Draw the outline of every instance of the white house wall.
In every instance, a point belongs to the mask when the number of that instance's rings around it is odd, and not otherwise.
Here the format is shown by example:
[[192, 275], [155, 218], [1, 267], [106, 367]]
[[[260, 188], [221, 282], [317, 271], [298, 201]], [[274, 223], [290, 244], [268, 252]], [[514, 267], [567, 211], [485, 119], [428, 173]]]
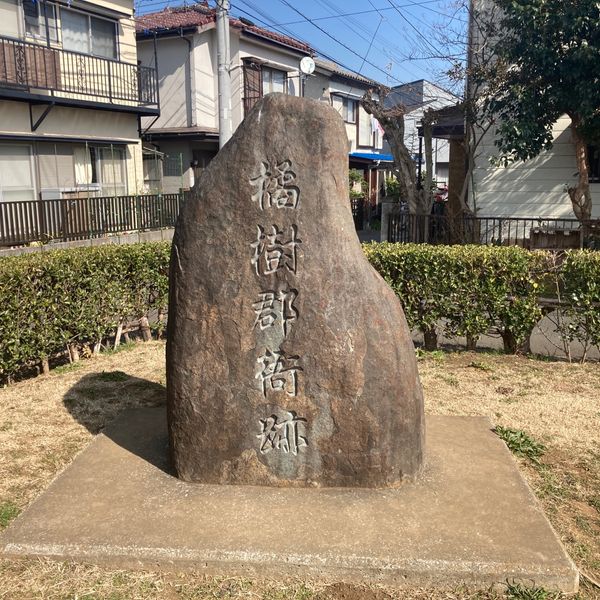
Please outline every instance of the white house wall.
[[[187, 72], [189, 57], [189, 46], [185, 39], [178, 37], [160, 39], [157, 45], [158, 63], [158, 77], [160, 88], [160, 118], [154, 123], [153, 128], [191, 127], [191, 108], [188, 90], [189, 85]], [[138, 43], [138, 57], [143, 66], [154, 66], [154, 46], [153, 41], [149, 40]], [[143, 127], [147, 127], [154, 121], [154, 117], [147, 117], [142, 119]], [[186, 38], [191, 41], [191, 37]]]
[[[566, 188], [577, 183], [577, 170], [569, 125], [570, 120], [564, 116], [553, 127], [553, 148], [549, 151], [544, 151], [537, 158], [524, 162], [520, 161], [507, 167], [493, 166], [490, 162], [490, 158], [497, 156], [497, 149], [494, 145], [494, 136], [493, 129], [484, 137], [476, 157], [476, 165], [471, 199], [480, 216], [542, 217], [555, 218], [575, 218]], [[600, 217], [600, 184], [592, 184], [593, 208], [593, 217]]]
[[192, 63], [194, 92], [192, 96], [193, 126], [205, 129], [218, 129], [218, 75], [216, 29], [210, 28], [194, 36], [193, 65]]
[[[519, 161], [506, 167], [491, 165], [490, 159], [498, 156], [498, 150], [494, 144], [495, 129], [493, 125], [483, 137], [475, 156], [474, 182], [470, 190], [470, 203], [480, 216], [542, 217], [553, 218], [575, 218], [566, 188], [577, 184], [577, 169], [573, 145], [571, 140], [570, 119], [564, 116], [553, 125], [553, 146], [551, 150], [542, 152], [537, 158], [525, 162]], [[473, 7], [481, 12], [486, 12], [489, 18], [498, 18], [498, 11], [492, 0], [473, 0]], [[600, 217], [600, 184], [591, 184], [592, 200], [592, 214], [594, 218]], [[471, 47], [477, 50], [484, 40], [473, 20], [470, 22]], [[471, 60], [477, 60], [478, 55], [472, 51]]]

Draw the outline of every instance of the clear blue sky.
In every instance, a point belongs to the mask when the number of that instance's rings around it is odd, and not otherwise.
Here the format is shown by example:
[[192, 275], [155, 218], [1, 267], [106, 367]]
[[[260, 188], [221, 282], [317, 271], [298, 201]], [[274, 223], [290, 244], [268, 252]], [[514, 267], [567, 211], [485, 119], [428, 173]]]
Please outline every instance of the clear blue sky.
[[[440, 37], [454, 38], [466, 27], [467, 13], [457, 8], [454, 0], [231, 0], [231, 16], [242, 16], [251, 20], [257, 25], [287, 34], [307, 42], [321, 54], [333, 59], [351, 69], [390, 86], [423, 78], [449, 86], [448, 82], [441, 79], [440, 73], [451, 68], [451, 61], [436, 56], [460, 56], [461, 48], [455, 45], [443, 47], [439, 44]], [[165, 6], [181, 6], [184, 0], [136, 0], [137, 14], [158, 10]], [[214, 7], [214, 0], [209, 0]]]

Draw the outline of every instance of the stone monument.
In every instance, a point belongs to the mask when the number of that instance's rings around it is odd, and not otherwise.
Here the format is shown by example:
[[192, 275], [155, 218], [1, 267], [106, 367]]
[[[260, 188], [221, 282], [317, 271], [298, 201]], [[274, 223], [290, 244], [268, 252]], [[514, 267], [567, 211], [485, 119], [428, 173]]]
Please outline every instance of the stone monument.
[[424, 426], [423, 399], [411, 337], [398, 299], [364, 257], [353, 226], [348, 190], [348, 148], [344, 122], [333, 109], [324, 103], [273, 93], [262, 99], [203, 173], [190, 199], [184, 204], [173, 239], [167, 354], [168, 423], [172, 458], [179, 477], [187, 481], [227, 484], [378, 487], [393, 486], [418, 474], [423, 462]]

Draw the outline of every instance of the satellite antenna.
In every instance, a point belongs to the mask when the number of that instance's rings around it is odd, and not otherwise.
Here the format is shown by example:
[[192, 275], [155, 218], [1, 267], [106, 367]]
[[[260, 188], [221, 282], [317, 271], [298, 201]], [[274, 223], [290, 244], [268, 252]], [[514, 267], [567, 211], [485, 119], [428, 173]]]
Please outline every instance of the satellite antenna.
[[301, 59], [300, 64], [300, 73], [301, 71], [300, 80], [301, 94], [303, 98], [305, 91], [305, 86], [306, 78], [314, 72], [315, 68], [315, 62], [310, 56], [306, 56]]
[[300, 64], [300, 71], [305, 75], [310, 75], [314, 72], [315, 68], [315, 62], [310, 56], [306, 56], [301, 59]]

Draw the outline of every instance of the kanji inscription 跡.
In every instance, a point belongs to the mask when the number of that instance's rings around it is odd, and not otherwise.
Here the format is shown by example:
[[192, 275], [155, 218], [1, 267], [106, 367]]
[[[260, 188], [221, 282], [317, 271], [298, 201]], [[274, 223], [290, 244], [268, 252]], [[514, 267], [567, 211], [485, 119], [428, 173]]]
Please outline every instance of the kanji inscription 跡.
[[273, 450], [280, 450], [286, 453], [291, 453], [296, 456], [299, 449], [308, 446], [308, 441], [306, 437], [300, 434], [300, 429], [306, 423], [306, 419], [300, 417], [293, 411], [289, 411], [284, 419], [279, 419], [275, 414], [260, 420], [261, 432], [256, 436], [260, 438], [260, 453], [265, 454]]

